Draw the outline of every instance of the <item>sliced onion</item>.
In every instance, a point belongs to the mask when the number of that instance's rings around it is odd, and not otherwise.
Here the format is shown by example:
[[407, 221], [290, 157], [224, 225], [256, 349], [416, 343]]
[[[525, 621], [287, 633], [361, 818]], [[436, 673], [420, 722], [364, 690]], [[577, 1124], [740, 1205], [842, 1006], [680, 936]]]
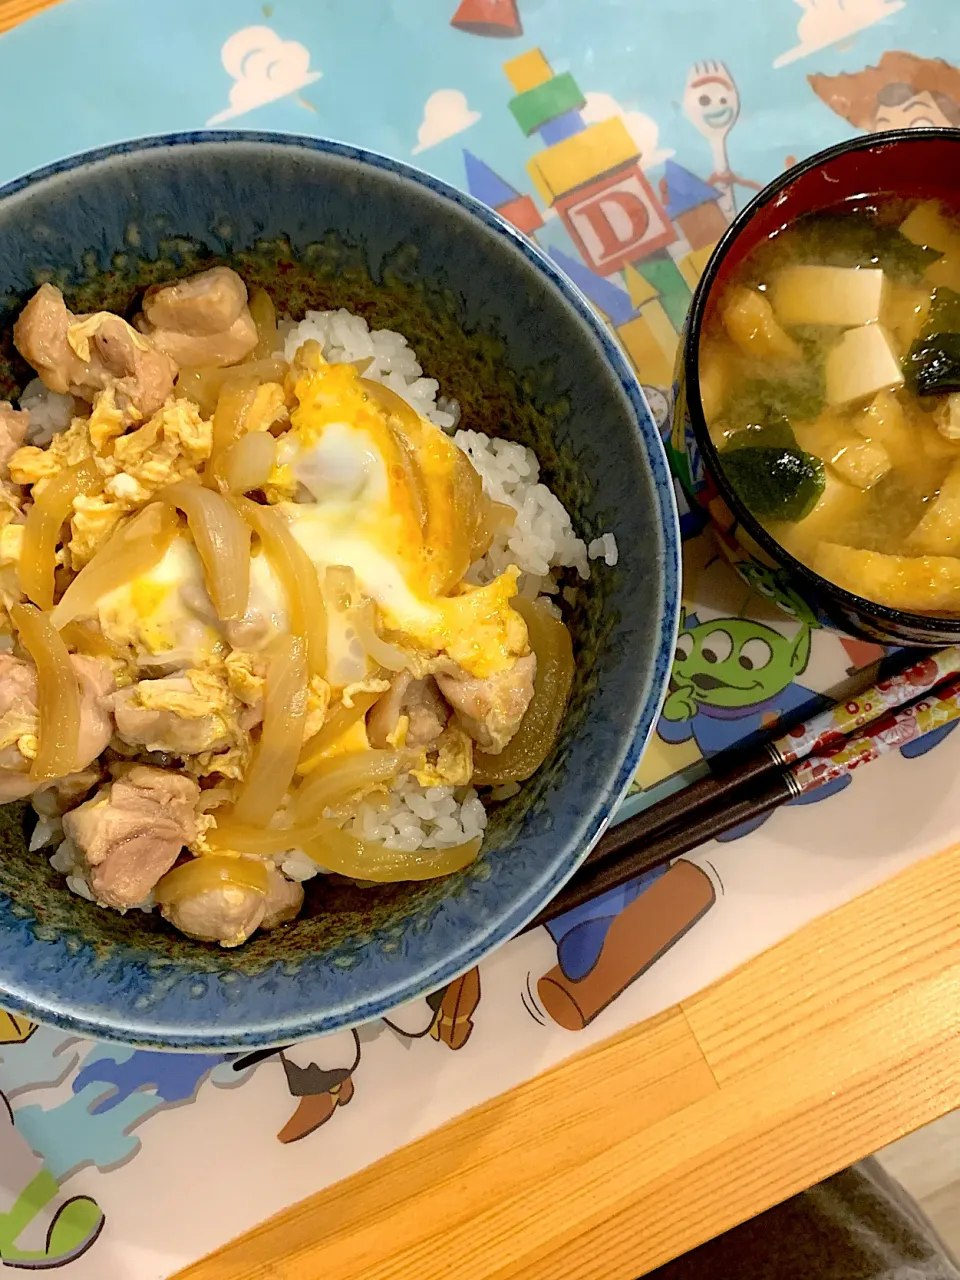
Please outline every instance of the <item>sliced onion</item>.
[[286, 521], [276, 510], [243, 497], [233, 497], [232, 503], [261, 539], [266, 554], [286, 593], [290, 620], [291, 630], [305, 641], [309, 674], [324, 676], [326, 665], [326, 611], [315, 567], [292, 533]]
[[161, 878], [155, 887], [154, 896], [160, 906], [171, 906], [187, 898], [195, 897], [212, 890], [227, 888], [242, 888], [266, 897], [269, 885], [268, 870], [264, 863], [247, 858], [218, 855], [203, 855], [176, 867]]
[[254, 288], [250, 293], [248, 305], [251, 316], [255, 323], [258, 335], [258, 342], [249, 359], [255, 360], [266, 359], [274, 355], [280, 347], [275, 306], [269, 294], [263, 288]]
[[286, 361], [280, 358], [262, 360], [251, 360], [241, 365], [229, 367], [207, 367], [181, 368], [175, 387], [175, 396], [179, 399], [186, 399], [196, 404], [206, 419], [214, 415], [220, 393], [225, 382], [241, 373], [245, 376], [256, 377], [258, 383], [273, 382], [283, 383], [289, 367]]
[[48, 616], [30, 605], [16, 604], [10, 608], [10, 615], [22, 643], [36, 666], [38, 685], [39, 750], [30, 768], [30, 777], [37, 781], [64, 776], [73, 771], [77, 759], [80, 727], [80, 691], [78, 678], [65, 644]]
[[336, 756], [318, 763], [293, 797], [291, 811], [296, 824], [303, 825], [321, 816], [324, 810], [342, 799], [392, 779], [411, 759], [411, 752], [367, 750]]
[[[363, 840], [344, 832], [331, 821], [321, 818], [307, 824], [281, 829], [260, 830], [240, 824], [228, 817], [218, 820], [218, 826], [208, 833], [207, 839], [213, 847], [265, 857], [301, 848], [321, 866], [353, 879], [384, 883], [433, 879], [461, 870], [475, 860], [481, 848], [482, 836], [450, 848], [420, 850], [411, 852], [391, 849], [379, 841]], [[208, 856], [199, 861], [211, 861]]]
[[444, 876], [463, 869], [475, 860], [481, 848], [482, 838], [477, 838], [453, 847], [412, 851], [395, 850], [378, 841], [360, 839], [345, 832], [327, 820], [321, 819], [314, 824], [314, 836], [299, 846], [322, 867], [353, 879], [384, 883], [427, 880]]
[[179, 526], [176, 513], [171, 507], [155, 502], [144, 508], [133, 520], [117, 529], [72, 582], [50, 615], [52, 623], [58, 630], [79, 616], [95, 616], [98, 603], [103, 596], [152, 569], [163, 557]]
[[99, 492], [103, 485], [103, 479], [92, 457], [66, 469], [49, 481], [34, 501], [26, 520], [19, 566], [20, 591], [42, 609], [49, 609], [53, 603], [57, 545], [63, 524], [72, 513], [74, 499], [79, 496]]
[[416, 519], [421, 530], [426, 528], [428, 517], [428, 495], [423, 473], [417, 458], [417, 449], [423, 436], [423, 425], [418, 414], [400, 395], [381, 383], [360, 377], [359, 381], [369, 397], [374, 400], [386, 416], [393, 438], [397, 445]]
[[558, 737], [570, 692], [574, 673], [572, 642], [567, 628], [541, 604], [518, 596], [511, 602], [527, 623], [531, 647], [538, 658], [533, 697], [516, 733], [500, 755], [474, 754], [474, 784], [495, 786], [526, 780], [540, 767]]
[[401, 648], [385, 641], [378, 635], [374, 623], [374, 614], [375, 606], [373, 601], [368, 600], [352, 610], [352, 617], [356, 633], [365, 651], [376, 663], [390, 671], [397, 672], [408, 667], [408, 657]]
[[213, 416], [211, 454], [204, 473], [204, 482], [212, 488], [216, 487], [215, 480], [222, 455], [242, 434], [245, 419], [254, 402], [259, 382], [256, 376], [233, 370], [232, 375], [222, 385]]
[[263, 724], [255, 756], [241, 786], [233, 812], [238, 822], [265, 827], [276, 814], [293, 777], [301, 749], [307, 709], [307, 667], [302, 638], [285, 635], [274, 642], [266, 674]]
[[253, 431], [241, 437], [219, 455], [214, 465], [214, 477], [218, 487], [230, 493], [241, 494], [264, 487], [274, 466], [276, 457], [276, 439], [267, 431]]
[[157, 496], [163, 502], [180, 509], [186, 515], [190, 531], [203, 565], [206, 584], [219, 618], [228, 621], [241, 619], [246, 611], [249, 595], [250, 573], [250, 527], [223, 496], [195, 483], [181, 481], [160, 491]]
[[217, 825], [207, 832], [206, 839], [211, 848], [266, 857], [301, 847], [301, 841], [312, 838], [313, 830], [309, 827], [290, 827], [282, 828], [260, 827], [239, 821], [230, 810], [217, 816]]
[[351, 708], [342, 702], [325, 720], [320, 730], [308, 740], [296, 770], [298, 774], [305, 775], [311, 773], [325, 757], [325, 753], [350, 729], [365, 717], [366, 713], [384, 694], [371, 692], [354, 694]]

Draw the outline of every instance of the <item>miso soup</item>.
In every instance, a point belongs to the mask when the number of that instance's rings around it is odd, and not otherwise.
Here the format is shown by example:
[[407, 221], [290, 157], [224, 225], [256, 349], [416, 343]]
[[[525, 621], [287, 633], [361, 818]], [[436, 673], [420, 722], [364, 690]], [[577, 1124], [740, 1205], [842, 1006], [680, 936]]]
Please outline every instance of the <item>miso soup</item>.
[[725, 474], [740, 499], [773, 538], [800, 561], [842, 588], [886, 606], [920, 613], [960, 615], [960, 214], [935, 202], [906, 202], [896, 197], [878, 197], [867, 203], [807, 216], [763, 243], [728, 277], [708, 313], [701, 340], [699, 368], [702, 407]]

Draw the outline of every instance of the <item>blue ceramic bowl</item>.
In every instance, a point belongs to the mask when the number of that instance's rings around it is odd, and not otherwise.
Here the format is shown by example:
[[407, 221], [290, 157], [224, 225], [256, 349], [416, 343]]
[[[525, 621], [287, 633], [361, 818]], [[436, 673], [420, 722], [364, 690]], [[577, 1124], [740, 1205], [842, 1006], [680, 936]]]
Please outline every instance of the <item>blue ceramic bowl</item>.
[[407, 334], [444, 393], [459, 399], [468, 426], [524, 441], [538, 451], [548, 481], [570, 507], [583, 537], [612, 530], [621, 550], [617, 568], [597, 567], [568, 618], [576, 639], [577, 675], [564, 731], [551, 757], [513, 800], [494, 808], [482, 857], [466, 872], [435, 882], [364, 889], [321, 876], [310, 882], [304, 916], [231, 952], [185, 940], [153, 915], [106, 912], [70, 894], [42, 855], [25, 851], [26, 812], [12, 805], [0, 813], [0, 1004], [71, 1031], [154, 1047], [235, 1050], [275, 1045], [367, 1020], [408, 999], [439, 989], [517, 931], [552, 896], [585, 857], [629, 783], [655, 720], [668, 676], [678, 609], [678, 535], [672, 490], [658, 434], [636, 381], [618, 348], [577, 292], [528, 241], [480, 203], [402, 164], [339, 144], [270, 134], [216, 132], [153, 138], [94, 151], [46, 168], [0, 189], [0, 389], [9, 394], [29, 376], [10, 345], [10, 324], [24, 298], [44, 279], [59, 283], [75, 310], [129, 307], [140, 288], [220, 259], [271, 290], [281, 310], [344, 306]]

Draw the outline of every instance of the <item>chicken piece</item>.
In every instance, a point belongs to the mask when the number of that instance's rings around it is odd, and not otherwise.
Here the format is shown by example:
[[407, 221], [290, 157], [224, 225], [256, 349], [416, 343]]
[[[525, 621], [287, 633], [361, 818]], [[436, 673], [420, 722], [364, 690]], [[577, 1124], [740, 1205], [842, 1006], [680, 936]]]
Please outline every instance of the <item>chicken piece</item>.
[[144, 296], [143, 311], [150, 324], [157, 330], [173, 330], [181, 334], [193, 336], [219, 334], [230, 328], [247, 305], [247, 289], [241, 277], [230, 268], [219, 266], [178, 281], [171, 285], [150, 287]]
[[45, 283], [25, 306], [14, 326], [14, 343], [21, 355], [35, 368], [46, 386], [56, 392], [69, 393], [92, 402], [95, 394], [109, 386], [115, 387], [118, 407], [131, 419], [151, 416], [172, 393], [176, 365], [119, 317], [106, 312], [93, 316], [74, 316], [67, 308], [60, 289]]
[[487, 678], [471, 677], [465, 673], [455, 676], [440, 673], [435, 677], [441, 692], [453, 709], [462, 727], [486, 754], [499, 754], [515, 734], [533, 696], [536, 656], [532, 653], [517, 660], [512, 667]]
[[249, 938], [258, 927], [271, 928], [294, 918], [302, 905], [304, 893], [300, 885], [289, 881], [272, 866], [268, 871], [269, 885], [266, 897], [249, 889], [233, 885], [208, 890], [193, 896], [183, 898], [162, 908], [164, 917], [176, 928], [187, 935], [201, 941], [216, 942], [225, 947], [239, 946]]
[[268, 930], [295, 919], [301, 910], [304, 899], [304, 890], [301, 883], [289, 880], [279, 871], [271, 869], [269, 873], [269, 883], [268, 892], [263, 901], [264, 914], [259, 927]]
[[258, 341], [257, 328], [249, 311], [246, 307], [228, 329], [216, 334], [193, 336], [166, 329], [142, 328], [156, 348], [182, 367], [226, 367], [240, 362], [252, 352]]
[[[29, 770], [37, 749], [38, 717], [36, 668], [33, 663], [7, 654], [0, 654], [0, 804], [20, 798], [50, 783], [30, 779]], [[113, 730], [113, 722], [104, 700], [115, 688], [114, 675], [108, 666], [97, 659], [73, 654], [71, 658], [79, 680], [81, 699], [80, 731], [74, 771], [83, 772], [106, 748]]]
[[[177, 365], [169, 356], [131, 328], [121, 317], [104, 313], [104, 318], [94, 337], [94, 345], [108, 376], [116, 379], [115, 390], [118, 406], [124, 408], [126, 403], [137, 410], [143, 418], [149, 418], [159, 410], [173, 393], [173, 383], [178, 371]], [[102, 384], [93, 390], [101, 389]]]
[[149, 290], [144, 299], [144, 312], [136, 321], [138, 327], [160, 351], [164, 352], [182, 367], [216, 366], [223, 367], [238, 363], [251, 353], [259, 340], [257, 329], [248, 307], [246, 286], [240, 276], [229, 268], [218, 267], [161, 288]]
[[65, 834], [74, 842], [82, 858], [85, 877], [98, 903], [121, 909], [137, 906], [147, 897], [162, 876], [171, 869], [184, 846], [195, 838], [195, 809], [200, 793], [198, 785], [191, 779], [172, 772], [138, 764], [63, 818]]
[[418, 749], [433, 746], [445, 728], [450, 713], [432, 676], [416, 680], [407, 672], [403, 672], [395, 679], [389, 692], [378, 700], [369, 713], [367, 727], [371, 746], [385, 749], [391, 745], [389, 740], [396, 732], [400, 717], [405, 715], [409, 720], [403, 745]]
[[230, 744], [224, 717], [211, 707], [208, 699], [205, 708], [191, 681], [185, 674], [143, 681], [119, 690], [110, 700], [118, 735], [126, 743], [153, 751], [160, 751], [175, 755], [194, 755], [204, 751], [220, 749]]
[[102, 774], [99, 768], [89, 768], [68, 775], [51, 783], [44, 784], [33, 796], [32, 805], [35, 811], [40, 815], [48, 817], [59, 817], [69, 810], [77, 806], [101, 782]]
[[5, 481], [9, 479], [8, 465], [11, 457], [23, 443], [29, 425], [30, 417], [29, 412], [14, 410], [9, 401], [0, 401], [0, 480]]

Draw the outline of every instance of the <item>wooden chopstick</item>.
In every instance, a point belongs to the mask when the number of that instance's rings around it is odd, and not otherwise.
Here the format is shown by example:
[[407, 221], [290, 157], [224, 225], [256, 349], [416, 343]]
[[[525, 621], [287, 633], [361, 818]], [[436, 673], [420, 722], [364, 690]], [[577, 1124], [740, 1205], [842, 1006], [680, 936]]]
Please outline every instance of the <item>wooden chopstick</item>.
[[620, 824], [611, 833], [623, 831], [619, 844], [655, 836], [699, 813], [705, 805], [712, 805], [807, 756], [823, 751], [831, 742], [851, 734], [889, 712], [921, 696], [960, 672], [960, 647], [953, 646], [918, 657], [912, 651], [906, 664], [857, 694], [847, 696], [780, 737], [750, 751], [735, 747], [707, 761], [708, 774]]
[[[940, 683], [954, 658], [945, 651], [942, 665], [933, 654], [862, 694], [863, 707], [855, 707], [851, 701], [822, 713], [794, 732], [786, 751], [794, 756], [793, 763], [769, 765], [771, 744], [766, 744], [737, 775], [737, 784], [712, 792], [702, 787], [698, 807], [672, 806], [671, 812], [679, 815], [671, 824], [651, 834], [645, 811], [607, 830], [582, 867], [522, 931], [535, 928], [646, 872], [664, 864], [741, 825], [855, 770], [936, 728], [960, 719], [960, 672]], [[820, 743], [821, 752], [796, 756], [809, 741]], [[914, 692], [921, 687], [922, 695], [909, 702], [904, 695], [912, 679]], [[840, 723], [853, 726], [848, 734], [840, 734], [836, 727]]]

